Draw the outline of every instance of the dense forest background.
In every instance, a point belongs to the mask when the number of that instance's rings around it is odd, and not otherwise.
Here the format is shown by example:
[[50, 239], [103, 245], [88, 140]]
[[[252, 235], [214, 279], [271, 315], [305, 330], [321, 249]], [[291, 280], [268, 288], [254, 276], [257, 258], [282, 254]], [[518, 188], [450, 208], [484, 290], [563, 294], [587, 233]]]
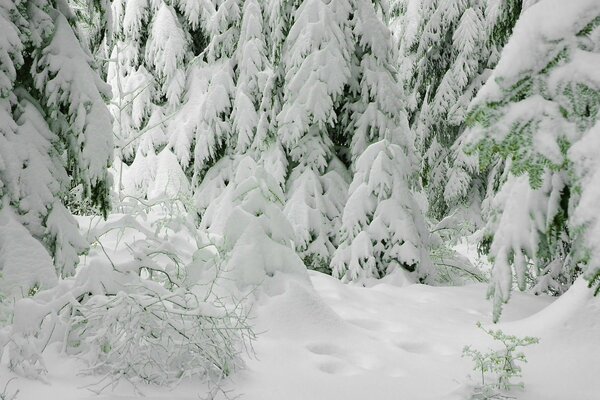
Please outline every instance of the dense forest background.
[[[310, 282], [306, 269], [330, 275], [350, 285], [369, 287], [379, 280], [447, 287], [486, 282], [493, 323], [502, 321], [502, 311], [515, 290], [538, 295], [562, 296], [581, 276], [596, 295], [600, 289], [600, 4], [596, 0], [65, 0], [0, 0], [0, 346], [12, 371], [34, 378], [46, 371], [43, 354], [50, 343], [61, 342], [62, 351], [86, 359], [92, 371], [165, 384], [190, 376], [228, 377], [255, 336], [251, 310], [261, 298], [289, 290], [289, 282]], [[459, 250], [467, 245], [476, 248], [471, 258]]]

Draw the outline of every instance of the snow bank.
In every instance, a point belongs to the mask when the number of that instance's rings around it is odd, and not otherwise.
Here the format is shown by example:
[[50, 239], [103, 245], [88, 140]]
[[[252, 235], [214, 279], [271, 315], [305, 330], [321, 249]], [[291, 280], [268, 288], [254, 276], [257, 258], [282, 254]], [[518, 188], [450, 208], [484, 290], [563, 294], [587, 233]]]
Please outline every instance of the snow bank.
[[26, 296], [32, 288], [47, 289], [57, 284], [57, 276], [51, 259], [45, 248], [35, 239], [31, 235], [16, 218], [7, 205], [0, 212], [0, 273], [2, 277], [0, 281], [0, 293], [4, 293], [8, 297], [15, 297], [20, 298]]
[[[475, 327], [475, 322], [491, 323], [490, 304], [482, 301], [486, 288], [484, 283], [459, 287], [434, 287], [418, 284], [401, 287], [385, 283], [368, 288], [344, 284], [330, 276], [310, 271], [312, 286], [276, 273], [270, 280], [281, 288], [280, 292], [258, 296], [252, 321], [259, 336], [253, 346], [255, 354], [246, 358], [246, 367], [226, 383], [226, 388], [248, 400], [363, 400], [367, 398], [379, 400], [466, 400], [463, 384], [472, 370], [471, 360], [461, 358], [462, 347], [467, 344], [484, 351], [494, 345], [489, 337]], [[591, 299], [583, 281], [578, 281], [565, 296], [553, 302], [553, 298], [516, 293], [504, 310], [503, 319], [508, 322], [498, 326], [506, 332], [541, 337], [540, 344], [526, 348], [528, 363], [524, 365], [525, 391], [514, 393], [518, 400], [595, 400], [600, 389], [596, 374], [595, 362], [599, 358], [600, 304], [597, 299]], [[66, 358], [51, 348], [47, 350], [50, 386], [36, 382], [16, 381], [23, 399], [36, 398], [79, 400], [92, 395], [79, 388], [99, 378], [75, 375], [82, 365], [77, 361]], [[207, 388], [197, 381], [184, 380], [181, 385], [168, 391], [147, 385], [138, 385], [139, 395], [125, 381], [112, 392], [106, 392], [100, 398], [189, 400], [206, 393]], [[0, 365], [0, 386], [13, 375]]]

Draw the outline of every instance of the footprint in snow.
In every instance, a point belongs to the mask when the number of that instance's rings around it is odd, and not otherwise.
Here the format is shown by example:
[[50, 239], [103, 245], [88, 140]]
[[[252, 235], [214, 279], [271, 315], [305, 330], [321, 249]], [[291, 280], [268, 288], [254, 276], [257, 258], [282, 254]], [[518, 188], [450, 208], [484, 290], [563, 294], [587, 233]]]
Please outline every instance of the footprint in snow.
[[369, 355], [356, 353], [345, 353], [344, 350], [335, 345], [328, 343], [314, 343], [306, 346], [307, 350], [316, 355], [327, 357], [327, 360], [323, 361], [318, 364], [318, 368], [322, 371], [329, 374], [346, 375], [353, 375], [365, 370], [374, 370], [380, 367], [380, 363], [377, 358]]
[[332, 361], [327, 361], [319, 364], [318, 366], [319, 370], [327, 374], [336, 375], [344, 375], [346, 376], [357, 375], [361, 372], [357, 368], [352, 365], [338, 361], [330, 360]]
[[445, 345], [437, 344], [432, 345], [425, 342], [413, 341], [402, 341], [398, 342], [395, 342], [395, 345], [401, 349], [410, 353], [417, 354], [421, 354], [425, 355], [434, 354], [442, 356], [450, 356], [456, 354], [453, 350]]
[[427, 354], [431, 353], [431, 346], [424, 342], [413, 341], [415, 342], [407, 341], [401, 341], [395, 343], [396, 346], [408, 352], [416, 354]]
[[332, 355], [336, 356], [342, 353], [341, 349], [335, 345], [328, 343], [315, 343], [305, 346], [311, 353], [319, 355]]

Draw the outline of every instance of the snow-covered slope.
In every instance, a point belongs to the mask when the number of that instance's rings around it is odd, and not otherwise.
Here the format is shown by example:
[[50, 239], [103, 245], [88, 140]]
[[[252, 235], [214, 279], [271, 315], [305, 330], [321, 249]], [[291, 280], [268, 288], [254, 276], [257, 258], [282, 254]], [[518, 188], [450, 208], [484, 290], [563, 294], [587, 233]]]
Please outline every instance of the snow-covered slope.
[[[231, 396], [240, 395], [246, 400], [326, 400], [403, 399], [460, 400], [468, 398], [463, 384], [471, 370], [471, 361], [461, 357], [463, 346], [468, 344], [485, 351], [492, 343], [486, 335], [475, 327], [475, 322], [490, 323], [491, 305], [483, 300], [486, 288], [481, 284], [458, 287], [433, 287], [421, 285], [396, 286], [390, 283], [383, 283], [367, 288], [344, 284], [324, 274], [311, 272], [312, 285], [299, 281], [281, 282], [281, 295], [259, 297], [255, 306], [255, 323], [258, 339], [254, 344], [255, 355], [247, 357], [246, 368], [235, 375], [227, 385]], [[527, 391], [515, 395], [522, 400], [595, 400], [600, 392], [597, 361], [600, 357], [600, 299], [591, 298], [584, 282], [577, 282], [571, 291], [557, 300], [518, 293], [506, 307], [500, 328], [509, 333], [538, 336], [541, 343], [525, 349], [529, 362], [522, 369]], [[48, 384], [18, 378], [9, 385], [9, 389], [21, 389], [18, 400], [39, 399], [81, 400], [86, 399], [131, 399], [142, 398], [168, 400], [197, 399], [207, 391], [201, 384], [187, 381], [172, 389], [138, 385], [139, 394], [127, 383], [97, 395], [85, 389], [85, 385], [97, 382], [101, 377], [73, 377], [84, 366], [77, 361], [59, 354], [53, 348], [48, 351]], [[0, 371], [0, 389], [12, 375], [2, 364]]]

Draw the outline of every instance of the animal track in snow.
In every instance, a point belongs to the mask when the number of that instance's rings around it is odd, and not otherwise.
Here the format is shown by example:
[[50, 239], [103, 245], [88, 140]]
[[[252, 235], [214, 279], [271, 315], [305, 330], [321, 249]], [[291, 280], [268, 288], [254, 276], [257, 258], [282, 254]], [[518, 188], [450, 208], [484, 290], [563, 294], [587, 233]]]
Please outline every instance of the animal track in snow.
[[450, 348], [446, 346], [438, 344], [430, 344], [425, 342], [415, 341], [398, 341], [394, 344], [401, 349], [410, 353], [416, 354], [429, 355], [434, 354], [442, 356], [448, 356], [453, 355], [457, 353]]
[[397, 347], [410, 353], [419, 354], [427, 354], [431, 353], [431, 348], [428, 344], [424, 342], [412, 341], [400, 341], [395, 343]]
[[336, 375], [342, 375], [346, 376], [357, 375], [361, 373], [359, 369], [352, 365], [339, 361], [333, 360], [323, 362], [318, 365], [318, 369], [323, 372], [327, 374]]
[[331, 343], [313, 343], [306, 346], [307, 350], [314, 354], [325, 358], [318, 358], [322, 361], [317, 366], [322, 371], [331, 374], [338, 374], [349, 375], [358, 374], [362, 371], [371, 371], [380, 368], [381, 364], [380, 360], [373, 356], [353, 351], [347, 351]]
[[336, 356], [341, 354], [342, 350], [335, 345], [328, 343], [315, 343], [305, 346], [311, 353], [319, 355], [332, 355]]

